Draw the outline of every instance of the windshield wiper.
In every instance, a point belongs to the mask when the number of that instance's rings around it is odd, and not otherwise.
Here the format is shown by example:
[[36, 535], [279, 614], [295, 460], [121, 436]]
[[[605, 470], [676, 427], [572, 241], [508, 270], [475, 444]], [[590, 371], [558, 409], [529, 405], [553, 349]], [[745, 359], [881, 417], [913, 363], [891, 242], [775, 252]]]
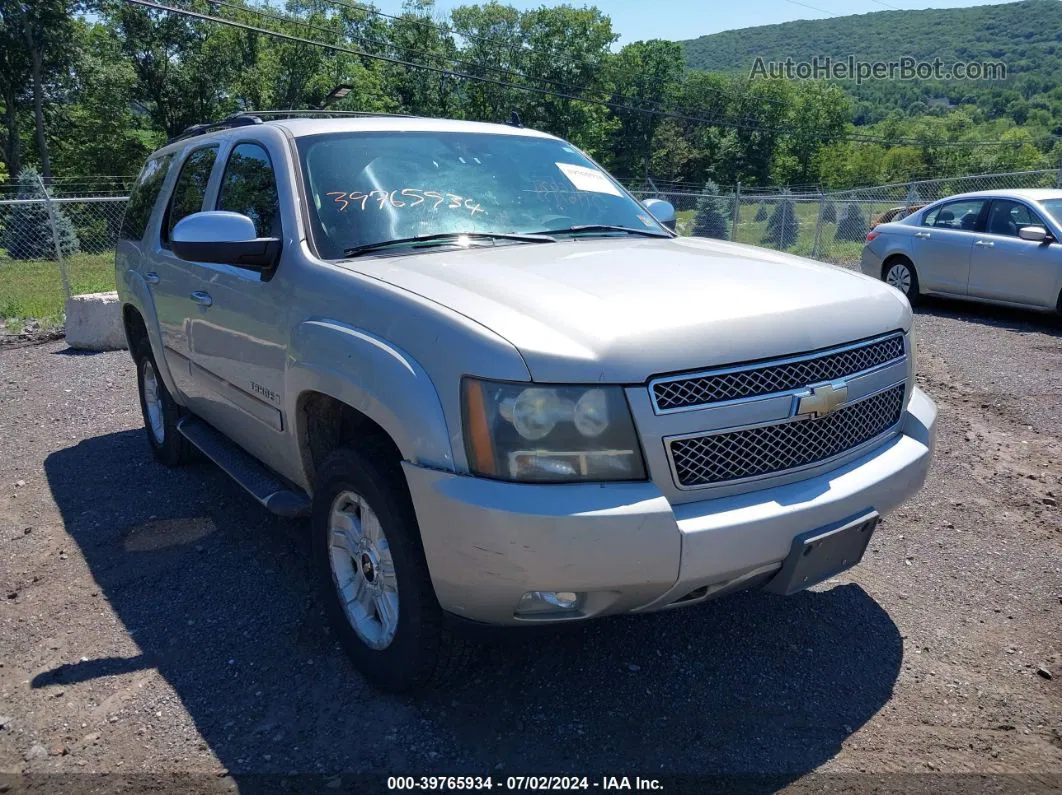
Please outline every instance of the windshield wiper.
[[646, 229], [633, 228], [615, 225], [599, 224], [574, 225], [566, 228], [544, 231], [536, 234], [549, 235], [573, 234], [603, 232], [619, 232], [654, 238], [666, 238], [671, 236]]
[[459, 237], [465, 237], [471, 239], [507, 240], [532, 243], [552, 243], [557, 241], [546, 233], [525, 234], [474, 232], [444, 232], [376, 242], [345, 249], [344, 257], [355, 257], [361, 254], [394, 246], [405, 245], [415, 246], [448, 243]]

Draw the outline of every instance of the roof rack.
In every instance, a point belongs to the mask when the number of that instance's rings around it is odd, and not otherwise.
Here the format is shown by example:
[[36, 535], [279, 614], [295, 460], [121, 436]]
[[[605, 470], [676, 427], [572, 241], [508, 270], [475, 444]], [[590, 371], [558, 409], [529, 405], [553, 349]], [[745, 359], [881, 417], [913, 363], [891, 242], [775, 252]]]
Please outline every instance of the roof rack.
[[261, 124], [262, 120], [256, 114], [248, 113], [239, 113], [228, 117], [218, 122], [212, 122], [202, 123], [190, 126], [179, 134], [170, 139], [167, 143], [173, 143], [188, 138], [197, 136], [216, 130]]
[[346, 111], [323, 109], [291, 109], [289, 110], [260, 110], [240, 112], [232, 115], [218, 122], [202, 123], [190, 126], [166, 143], [173, 143], [188, 138], [223, 129], [260, 124], [268, 120], [311, 117], [317, 118], [340, 117], [377, 117], [414, 118], [409, 114], [401, 114], [361, 111]]
[[271, 118], [332, 117], [376, 117], [415, 118], [410, 114], [402, 114], [366, 111], [347, 111], [324, 109], [295, 109], [293, 110], [259, 110], [246, 112], [247, 114], [263, 118], [267, 117]]

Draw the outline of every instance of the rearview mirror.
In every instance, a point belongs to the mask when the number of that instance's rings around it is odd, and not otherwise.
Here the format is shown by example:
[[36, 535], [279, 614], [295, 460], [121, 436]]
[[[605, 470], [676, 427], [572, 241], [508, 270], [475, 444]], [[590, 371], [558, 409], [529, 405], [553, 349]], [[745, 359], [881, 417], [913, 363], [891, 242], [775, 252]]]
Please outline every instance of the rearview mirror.
[[1043, 243], [1049, 236], [1047, 229], [1041, 226], [1035, 225], [1022, 227], [1018, 232], [1018, 236], [1023, 240]]
[[673, 205], [669, 202], [661, 199], [652, 198], [642, 201], [643, 205], [657, 221], [670, 230], [675, 231], [676, 227], [676, 211]]
[[228, 264], [264, 272], [276, 266], [281, 250], [281, 241], [277, 238], [258, 238], [252, 219], [240, 213], [224, 211], [208, 211], [191, 214], [177, 223], [171, 235], [171, 247], [182, 260]]

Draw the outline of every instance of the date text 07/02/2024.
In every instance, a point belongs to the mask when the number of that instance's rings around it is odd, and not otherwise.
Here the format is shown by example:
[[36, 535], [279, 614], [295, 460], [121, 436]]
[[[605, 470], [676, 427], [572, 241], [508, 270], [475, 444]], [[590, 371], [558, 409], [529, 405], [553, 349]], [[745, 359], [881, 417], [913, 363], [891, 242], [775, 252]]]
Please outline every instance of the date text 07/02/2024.
[[625, 790], [662, 791], [664, 786], [658, 779], [635, 776], [603, 776], [594, 778], [583, 776], [509, 776], [503, 777], [481, 776], [392, 776], [387, 778], [387, 789], [393, 791], [451, 791], [488, 790], [497, 789], [507, 791], [551, 791], [584, 790], [619, 791]]

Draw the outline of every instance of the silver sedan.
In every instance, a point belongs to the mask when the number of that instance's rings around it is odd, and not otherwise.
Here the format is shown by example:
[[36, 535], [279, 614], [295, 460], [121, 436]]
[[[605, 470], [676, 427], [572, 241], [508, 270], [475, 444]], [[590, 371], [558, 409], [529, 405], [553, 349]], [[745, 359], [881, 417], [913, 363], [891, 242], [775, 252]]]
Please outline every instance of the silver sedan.
[[956, 195], [928, 205], [900, 221], [879, 225], [868, 233], [860, 265], [863, 273], [882, 279], [905, 294], [913, 304], [924, 294], [1024, 307], [1047, 312], [1062, 312], [1062, 190], [1033, 189], [978, 192]]

